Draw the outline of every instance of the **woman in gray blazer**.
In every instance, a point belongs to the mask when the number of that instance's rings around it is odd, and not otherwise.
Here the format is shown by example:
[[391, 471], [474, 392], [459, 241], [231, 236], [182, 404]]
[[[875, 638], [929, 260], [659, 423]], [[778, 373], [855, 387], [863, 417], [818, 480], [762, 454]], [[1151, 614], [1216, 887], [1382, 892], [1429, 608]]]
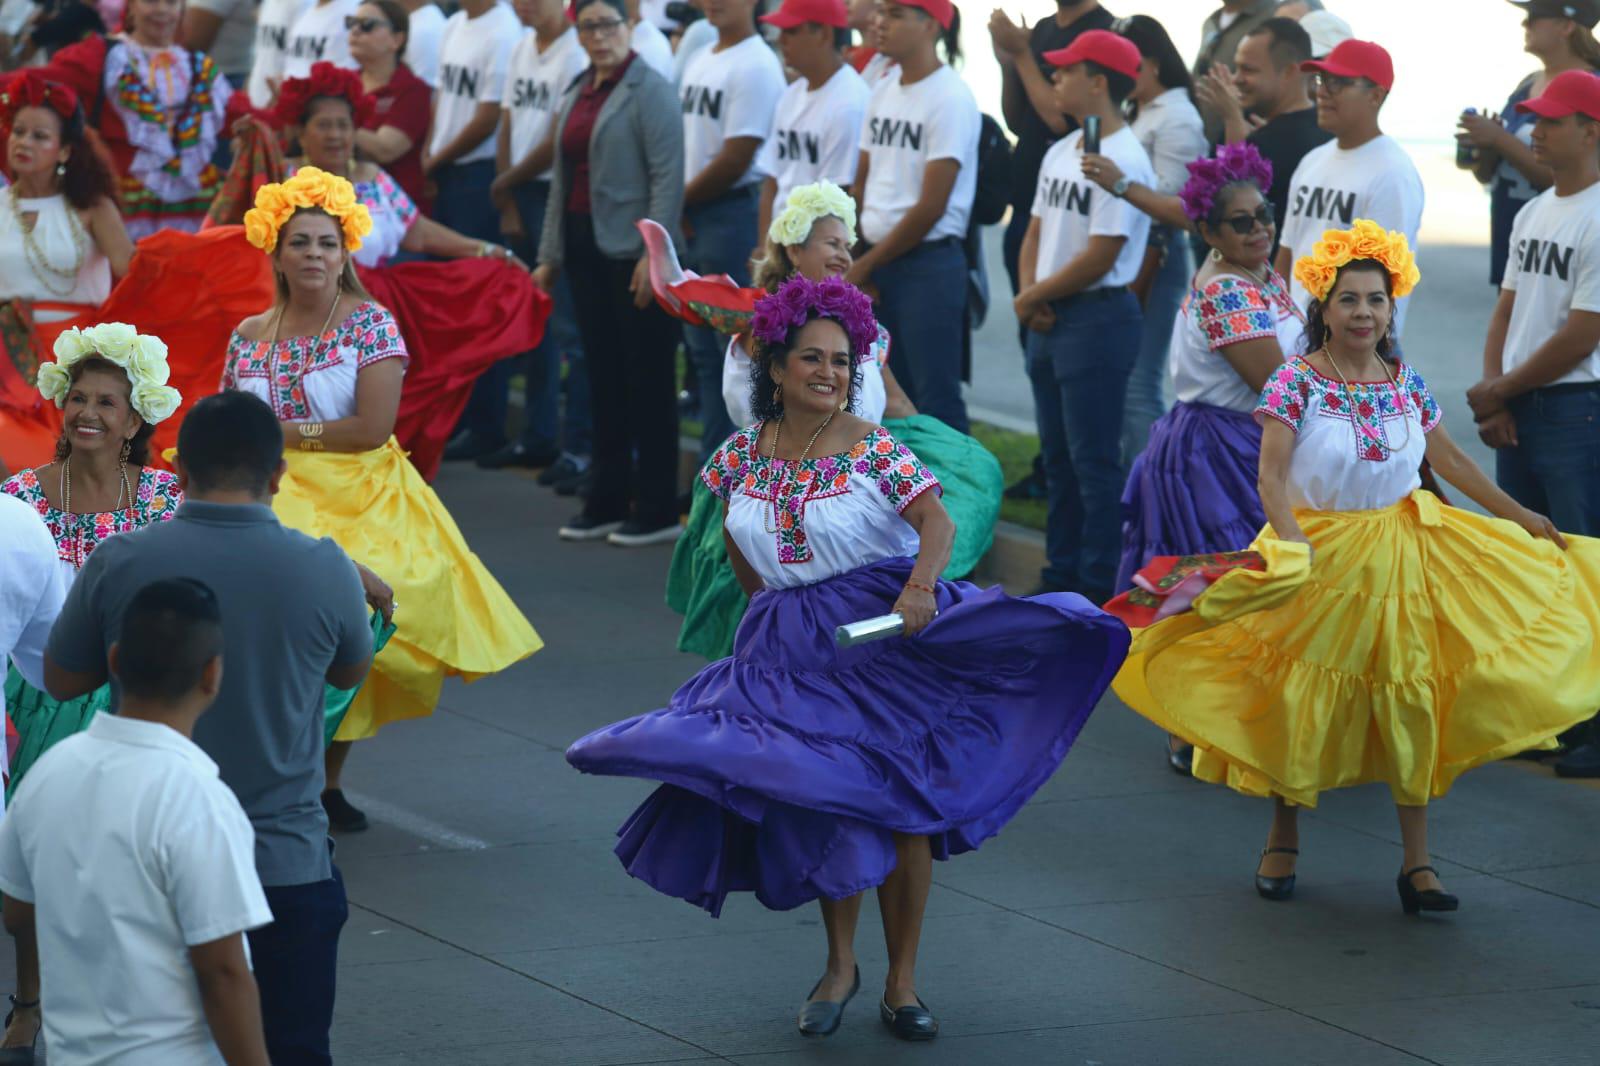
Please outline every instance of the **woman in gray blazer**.
[[681, 117], [675, 89], [632, 52], [624, 0], [578, 0], [575, 16], [580, 41], [592, 64], [564, 93], [557, 122], [551, 190], [533, 279], [548, 292], [560, 271], [566, 270], [589, 368], [593, 431], [593, 484], [583, 511], [559, 531], [568, 540], [607, 540], [614, 545], [636, 546], [674, 541], [680, 532], [676, 486], [678, 453], [674, 355], [680, 336], [679, 325], [654, 303], [642, 239], [634, 224], [641, 218], [677, 220], [683, 212], [683, 141]]

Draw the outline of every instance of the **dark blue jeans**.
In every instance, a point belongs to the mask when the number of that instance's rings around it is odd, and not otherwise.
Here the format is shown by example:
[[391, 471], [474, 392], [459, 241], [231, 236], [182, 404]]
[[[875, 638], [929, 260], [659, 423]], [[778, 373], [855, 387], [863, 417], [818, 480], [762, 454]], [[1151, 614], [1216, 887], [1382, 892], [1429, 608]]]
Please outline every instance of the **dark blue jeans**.
[[1166, 413], [1164, 390], [1173, 326], [1194, 274], [1189, 245], [1182, 233], [1167, 231], [1165, 259], [1155, 277], [1144, 307], [1140, 349], [1129, 380], [1121, 445], [1125, 471], [1145, 448], [1152, 424]]
[[[498, 211], [490, 198], [489, 190], [495, 176], [494, 160], [480, 160], [475, 162], [447, 164], [434, 173], [439, 193], [434, 205], [434, 217], [440, 224], [474, 239], [496, 243], [500, 240]], [[496, 443], [504, 441], [507, 410], [507, 391], [511, 368], [510, 360], [502, 360], [481, 375], [456, 427], [457, 432], [468, 429]]]
[[[736, 189], [715, 200], [685, 209], [685, 218], [694, 235], [688, 237], [684, 264], [701, 275], [724, 273], [742, 286], [750, 283], [748, 260], [756, 245], [759, 216], [758, 185], [748, 185]], [[734, 430], [721, 394], [721, 377], [727, 338], [708, 327], [685, 327], [683, 332], [690, 368], [697, 378], [701, 412], [701, 460], [706, 459]]]
[[1564, 532], [1593, 537], [1600, 536], [1600, 385], [1546, 387], [1516, 398], [1508, 406], [1517, 423], [1518, 446], [1496, 451], [1496, 479], [1501, 488], [1524, 506], [1548, 516]]
[[[532, 452], [554, 445], [575, 456], [588, 457], [591, 449], [591, 425], [588, 375], [567, 276], [563, 273], [558, 279], [553, 295], [554, 307], [540, 344], [528, 355], [525, 418], [521, 441]], [[548, 181], [531, 181], [512, 190], [526, 237], [517, 253], [529, 264], [537, 261], [537, 246], [546, 215], [550, 185]], [[565, 410], [562, 418], [563, 367], [565, 367]]]
[[967, 261], [960, 241], [945, 238], [923, 244], [874, 271], [872, 280], [879, 288], [878, 319], [891, 335], [890, 364], [895, 376], [919, 410], [964, 433], [970, 429], [961, 387], [967, 296]]
[[1142, 317], [1137, 300], [1126, 288], [1113, 291], [1087, 293], [1053, 304], [1057, 322], [1048, 333], [1028, 332], [1027, 362], [1048, 486], [1045, 586], [1078, 591], [1101, 603], [1110, 596], [1119, 560], [1123, 476], [1120, 448], [1127, 383], [1140, 348]]
[[338, 939], [349, 912], [341, 873], [334, 866], [331, 880], [300, 885], [263, 888], [273, 916], [272, 924], [247, 933], [252, 965], [259, 992], [267, 1049], [273, 1066], [330, 1066], [330, 1034], [334, 1010]]

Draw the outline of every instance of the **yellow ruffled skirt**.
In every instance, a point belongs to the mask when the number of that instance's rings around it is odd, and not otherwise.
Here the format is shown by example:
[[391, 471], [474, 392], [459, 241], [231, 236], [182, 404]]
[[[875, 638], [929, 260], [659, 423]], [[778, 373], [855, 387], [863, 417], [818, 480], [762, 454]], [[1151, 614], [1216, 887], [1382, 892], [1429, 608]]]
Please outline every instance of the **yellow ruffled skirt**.
[[1275, 539], [1269, 525], [1251, 546], [1267, 558], [1267, 570], [1230, 572], [1198, 597], [1191, 610], [1139, 631], [1113, 687], [1129, 707], [1195, 746], [1194, 775], [1242, 792], [1314, 807], [1322, 790], [1385, 781], [1398, 804], [1419, 805], [1446, 793], [1462, 771], [1537, 746], [1594, 714], [1600, 703], [1600, 539], [1569, 537], [1568, 552], [1509, 523], [1441, 505], [1434, 495], [1420, 490], [1390, 508], [1357, 512], [1295, 512], [1315, 550]]
[[368, 738], [390, 722], [432, 714], [445, 677], [454, 675], [469, 681], [502, 670], [541, 649], [541, 638], [465, 541], [447, 510], [392, 437], [384, 446], [364, 453], [287, 452], [288, 472], [272, 505], [282, 523], [310, 535], [331, 537], [354, 559], [372, 569], [395, 590], [397, 631], [379, 656], [334, 739], [342, 741]]

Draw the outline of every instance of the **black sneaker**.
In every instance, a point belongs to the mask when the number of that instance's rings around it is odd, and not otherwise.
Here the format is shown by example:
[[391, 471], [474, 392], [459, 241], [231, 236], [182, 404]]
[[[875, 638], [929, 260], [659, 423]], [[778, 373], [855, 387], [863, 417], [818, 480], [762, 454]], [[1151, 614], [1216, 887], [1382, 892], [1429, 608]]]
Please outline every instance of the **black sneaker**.
[[559, 451], [551, 446], [541, 449], [531, 449], [519, 441], [506, 445], [494, 451], [478, 456], [475, 461], [477, 466], [484, 469], [500, 469], [512, 467], [525, 468], [547, 468], [556, 463], [560, 455]]
[[623, 527], [625, 523], [620, 520], [606, 520], [594, 518], [585, 513], [581, 513], [560, 528], [558, 534], [561, 539], [573, 541], [589, 541], [605, 539]]
[[367, 816], [360, 810], [354, 807], [345, 797], [341, 789], [330, 789], [322, 792], [321, 801], [329, 820], [330, 828], [344, 832], [357, 832], [366, 830], [369, 826]]
[[609, 544], [621, 547], [640, 547], [670, 543], [677, 540], [682, 534], [684, 527], [675, 521], [664, 525], [627, 521], [606, 537]]
[[1574, 747], [1554, 763], [1555, 772], [1559, 777], [1585, 779], [1600, 778], [1600, 744], [1591, 742]]
[[499, 449], [503, 443], [486, 437], [474, 431], [468, 430], [456, 435], [447, 445], [443, 453], [443, 460], [449, 462], [475, 460]]
[[559, 496], [568, 497], [576, 496], [587, 498], [592, 481], [592, 470], [586, 469], [581, 473], [556, 484], [555, 491]]
[[537, 478], [537, 483], [542, 486], [551, 487], [570, 479], [580, 476], [586, 468], [579, 466], [572, 456], [563, 454], [560, 458], [546, 468]]

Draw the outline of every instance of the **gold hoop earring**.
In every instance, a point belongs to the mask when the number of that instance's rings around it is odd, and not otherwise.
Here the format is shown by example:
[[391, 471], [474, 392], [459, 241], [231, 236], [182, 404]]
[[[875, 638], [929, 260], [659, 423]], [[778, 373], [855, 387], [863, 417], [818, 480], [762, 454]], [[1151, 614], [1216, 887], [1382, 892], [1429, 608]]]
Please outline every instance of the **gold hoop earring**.
[[131, 456], [131, 441], [124, 439], [119, 455], [119, 463], [126, 464]]
[[772, 402], [775, 407], [782, 407], [782, 389], [781, 385], [775, 385], [773, 392], [773, 398]]
[[1211, 262], [1219, 264], [1224, 261], [1224, 257], [1220, 250], [1213, 247], [1210, 253]]

